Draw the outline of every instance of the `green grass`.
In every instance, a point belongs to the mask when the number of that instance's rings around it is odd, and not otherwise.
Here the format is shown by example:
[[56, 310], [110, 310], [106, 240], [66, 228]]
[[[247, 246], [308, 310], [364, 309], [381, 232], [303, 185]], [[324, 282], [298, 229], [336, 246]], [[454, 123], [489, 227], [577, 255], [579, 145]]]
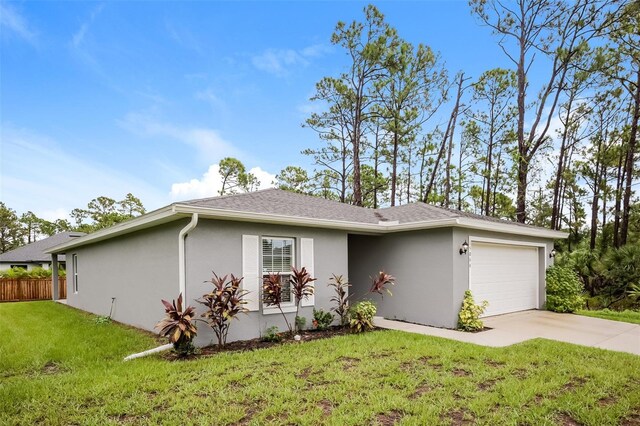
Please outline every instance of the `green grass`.
[[506, 348], [488, 348], [431, 337], [391, 331], [382, 331], [286, 345], [247, 353], [227, 353], [197, 360], [168, 362], [158, 356], [123, 363], [122, 356], [156, 346], [153, 336], [115, 324], [96, 325], [91, 316], [52, 302], [0, 304], [0, 329], [3, 337], [0, 349], [0, 424], [228, 424], [304, 424], [352, 425], [396, 422], [409, 425], [460, 424], [466, 420], [482, 424], [569, 424], [570, 420], [588, 425], [611, 425], [640, 420], [640, 357], [538, 339]]
[[618, 321], [632, 323], [636, 324], [640, 324], [640, 311], [628, 310], [620, 311], [616, 311], [608, 309], [604, 309], [600, 310], [582, 310], [575, 312], [580, 315], [599, 318]]

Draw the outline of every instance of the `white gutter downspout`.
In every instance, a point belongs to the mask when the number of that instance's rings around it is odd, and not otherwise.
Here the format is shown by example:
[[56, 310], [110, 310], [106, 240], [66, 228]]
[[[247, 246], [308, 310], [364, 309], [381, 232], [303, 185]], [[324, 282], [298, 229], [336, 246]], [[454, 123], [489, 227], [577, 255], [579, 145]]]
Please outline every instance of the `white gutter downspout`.
[[[183, 298], [184, 307], [188, 306], [186, 292], [186, 266], [185, 245], [185, 241], [187, 234], [196, 227], [198, 222], [198, 214], [193, 212], [191, 220], [180, 232], [178, 244], [179, 250], [178, 258], [179, 268], [179, 290]], [[128, 361], [134, 359], [143, 357], [173, 348], [173, 344], [168, 344], [136, 354], [130, 355], [124, 358], [124, 361]]]
[[186, 286], [186, 266], [185, 245], [185, 241], [187, 234], [191, 231], [197, 226], [198, 220], [198, 213], [193, 213], [190, 223], [185, 226], [179, 233], [179, 239], [178, 243], [179, 247], [178, 259], [179, 267], [179, 288], [180, 294], [182, 294], [184, 305], [185, 307], [187, 305]]

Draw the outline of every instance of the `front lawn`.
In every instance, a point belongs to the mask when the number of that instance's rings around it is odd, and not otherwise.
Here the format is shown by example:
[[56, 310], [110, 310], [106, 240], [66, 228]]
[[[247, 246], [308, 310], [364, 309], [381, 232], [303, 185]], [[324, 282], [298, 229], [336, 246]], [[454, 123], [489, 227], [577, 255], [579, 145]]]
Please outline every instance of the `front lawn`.
[[600, 318], [605, 319], [625, 322], [637, 324], [640, 324], [640, 311], [627, 310], [621, 311], [615, 311], [608, 309], [603, 309], [601, 310], [581, 310], [576, 312], [577, 314], [585, 316]]
[[95, 324], [92, 316], [52, 302], [0, 304], [0, 329], [3, 337], [0, 352], [0, 424], [302, 424], [469, 424], [576, 424], [599, 425], [636, 424], [640, 421], [640, 357], [538, 339], [507, 348], [487, 348], [438, 338], [390, 331], [344, 336], [241, 353], [225, 353], [195, 360], [170, 362], [158, 356], [122, 363], [122, 356], [156, 346], [158, 342], [148, 334], [114, 324]]

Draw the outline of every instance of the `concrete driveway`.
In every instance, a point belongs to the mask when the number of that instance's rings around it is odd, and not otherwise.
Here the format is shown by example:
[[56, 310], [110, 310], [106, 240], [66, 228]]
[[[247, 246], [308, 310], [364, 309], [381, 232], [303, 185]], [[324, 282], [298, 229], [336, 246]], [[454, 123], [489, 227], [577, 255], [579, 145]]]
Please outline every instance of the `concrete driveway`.
[[561, 314], [545, 311], [532, 310], [484, 318], [485, 326], [493, 329], [478, 333], [468, 333], [452, 330], [394, 321], [378, 317], [374, 318], [374, 323], [379, 327], [447, 338], [486, 346], [499, 347], [507, 346], [535, 338], [543, 338], [605, 349], [630, 353], [640, 355], [640, 325], [582, 316], [571, 314]]

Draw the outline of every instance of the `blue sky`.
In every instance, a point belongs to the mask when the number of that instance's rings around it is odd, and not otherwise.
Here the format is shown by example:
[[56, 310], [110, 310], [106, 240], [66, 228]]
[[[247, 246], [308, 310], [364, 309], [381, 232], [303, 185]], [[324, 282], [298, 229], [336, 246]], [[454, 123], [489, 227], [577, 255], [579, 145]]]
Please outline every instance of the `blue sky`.
[[[316, 82], [324, 76], [338, 74], [347, 65], [345, 53], [330, 44], [329, 38], [338, 20], [362, 20], [366, 2], [168, 2], [158, 1], [112, 2], [0, 1], [0, 39], [0, 199], [19, 212], [30, 210], [49, 219], [64, 217], [73, 207], [82, 207], [95, 196], [106, 195], [120, 200], [129, 191], [140, 197], [149, 210], [177, 200], [215, 193], [215, 164], [226, 155], [240, 158], [266, 185], [273, 175], [289, 164], [312, 168], [311, 160], [299, 152], [320, 142], [314, 132], [300, 125], [316, 106], [309, 101]], [[440, 52], [451, 74], [461, 69], [474, 78], [489, 68], [509, 65], [488, 28], [479, 26], [465, 1], [374, 2], [402, 37], [414, 43], [425, 43]]]

